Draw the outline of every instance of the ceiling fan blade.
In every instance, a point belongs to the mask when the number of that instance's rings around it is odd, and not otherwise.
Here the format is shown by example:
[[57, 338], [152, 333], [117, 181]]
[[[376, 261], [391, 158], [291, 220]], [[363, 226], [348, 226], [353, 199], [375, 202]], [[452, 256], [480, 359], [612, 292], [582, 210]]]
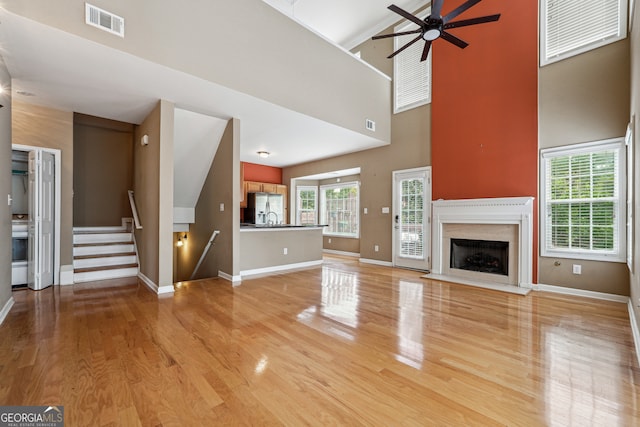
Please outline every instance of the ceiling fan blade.
[[449, 42], [457, 46], [462, 49], [466, 48], [468, 45], [468, 43], [460, 39], [445, 31], [442, 31], [441, 35], [440, 37]]
[[445, 24], [459, 15], [473, 6], [481, 1], [482, 0], [468, 0], [468, 1], [464, 3], [460, 6], [445, 16], [443, 17], [443, 21]]
[[397, 33], [382, 35], [380, 35], [372, 37], [372, 40], [374, 40], [391, 37], [401, 36], [411, 34], [421, 33], [423, 29], [415, 29], [417, 30], [402, 32]]
[[388, 9], [398, 14], [422, 27], [425, 24], [424, 21], [408, 12], [395, 5], [391, 4], [393, 5], [388, 6]]
[[444, 0], [432, 0], [431, 15], [437, 18], [440, 17], [443, 3]]
[[447, 23], [443, 27], [444, 29], [457, 28], [472, 25], [490, 22], [496, 21], [500, 18], [500, 14], [493, 15], [464, 20], [456, 21]]
[[432, 41], [428, 40], [426, 42], [425, 40], [425, 45], [423, 50], [421, 58], [421, 62], [426, 60], [428, 56]]
[[412, 45], [419, 40], [423, 38], [422, 37], [421, 35], [418, 35], [416, 38], [406, 44], [402, 47], [397, 50], [387, 57], [389, 59], [393, 58], [395, 56], [403, 51]]

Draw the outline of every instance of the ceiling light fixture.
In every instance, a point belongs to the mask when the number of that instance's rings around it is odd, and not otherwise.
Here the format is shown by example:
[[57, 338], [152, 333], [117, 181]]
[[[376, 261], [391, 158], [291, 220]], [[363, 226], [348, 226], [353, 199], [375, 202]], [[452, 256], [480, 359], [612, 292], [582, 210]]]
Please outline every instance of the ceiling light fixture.
[[265, 158], [269, 157], [270, 153], [266, 151], [258, 151], [257, 153], [261, 158]]

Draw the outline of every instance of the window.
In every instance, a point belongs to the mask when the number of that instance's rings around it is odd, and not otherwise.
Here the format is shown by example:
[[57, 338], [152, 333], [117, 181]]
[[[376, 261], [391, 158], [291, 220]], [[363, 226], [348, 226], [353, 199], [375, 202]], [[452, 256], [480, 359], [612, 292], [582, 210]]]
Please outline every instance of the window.
[[324, 234], [338, 236], [359, 238], [359, 182], [351, 182], [338, 184], [320, 186], [321, 223], [328, 225], [324, 230]]
[[624, 262], [626, 258], [625, 230], [625, 181], [623, 175], [625, 167], [625, 148], [623, 138], [560, 148], [541, 150], [541, 219], [542, 255], [547, 256]]
[[313, 186], [299, 186], [297, 189], [297, 219], [296, 223], [299, 225], [309, 225], [318, 224], [317, 215], [317, 187]]
[[541, 65], [545, 65], [556, 61], [570, 57], [625, 38], [627, 30], [627, 0], [542, 0], [540, 4], [541, 10], [540, 48]]
[[[394, 113], [399, 113], [431, 102], [431, 63], [433, 44], [426, 61], [420, 62], [424, 45], [424, 41], [420, 40], [394, 57]], [[394, 38], [394, 51], [400, 48], [420, 34], [412, 34]], [[396, 27], [396, 32], [407, 31], [417, 29], [416, 24], [411, 23]]]

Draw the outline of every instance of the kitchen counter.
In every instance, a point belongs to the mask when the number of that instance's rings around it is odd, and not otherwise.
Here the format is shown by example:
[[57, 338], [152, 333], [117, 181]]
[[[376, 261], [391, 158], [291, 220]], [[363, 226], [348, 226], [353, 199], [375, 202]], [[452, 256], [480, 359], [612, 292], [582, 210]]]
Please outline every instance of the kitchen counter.
[[242, 223], [240, 229], [240, 231], [272, 230], [303, 229], [310, 229], [321, 228], [326, 225], [305, 225], [283, 224], [250, 224]]
[[286, 224], [268, 225], [242, 224], [240, 228], [240, 275], [242, 279], [252, 276], [276, 273], [294, 269], [307, 268], [322, 264], [323, 225], [303, 226]]

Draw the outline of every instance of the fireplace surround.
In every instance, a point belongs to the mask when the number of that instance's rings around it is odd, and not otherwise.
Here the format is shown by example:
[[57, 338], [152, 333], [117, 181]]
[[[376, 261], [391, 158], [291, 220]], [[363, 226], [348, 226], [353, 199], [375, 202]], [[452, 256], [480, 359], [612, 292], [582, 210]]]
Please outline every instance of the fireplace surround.
[[[433, 211], [432, 224], [433, 259], [431, 273], [423, 277], [524, 294], [528, 293], [532, 286], [533, 250], [533, 197], [512, 197], [506, 198], [468, 199], [458, 200], [439, 200], [432, 202]], [[492, 271], [476, 271], [452, 267], [451, 258], [451, 239], [472, 240], [483, 240], [493, 242], [505, 242], [508, 248], [506, 258], [508, 264], [506, 268], [507, 274], [497, 274]]]

